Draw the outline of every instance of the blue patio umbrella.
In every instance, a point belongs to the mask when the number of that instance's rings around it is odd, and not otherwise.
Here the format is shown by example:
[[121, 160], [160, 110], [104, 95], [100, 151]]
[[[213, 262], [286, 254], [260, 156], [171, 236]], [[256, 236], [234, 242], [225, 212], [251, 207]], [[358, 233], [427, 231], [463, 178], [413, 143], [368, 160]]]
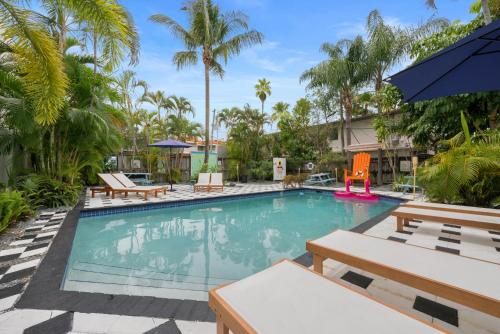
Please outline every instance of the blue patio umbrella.
[[[169, 156], [170, 158], [172, 153], [171, 150], [173, 148], [188, 148], [192, 146], [192, 145], [186, 143], [171, 139], [166, 139], [168, 140], [159, 141], [152, 144], [147, 145], [153, 147], [165, 148], [169, 148]], [[173, 191], [172, 175], [171, 174], [172, 166], [169, 167], [169, 172], [170, 184], [171, 188], [170, 191]]]
[[403, 92], [405, 102], [414, 102], [458, 94], [500, 90], [500, 18], [477, 30], [468, 36], [422, 61], [403, 70], [384, 80], [396, 86]]

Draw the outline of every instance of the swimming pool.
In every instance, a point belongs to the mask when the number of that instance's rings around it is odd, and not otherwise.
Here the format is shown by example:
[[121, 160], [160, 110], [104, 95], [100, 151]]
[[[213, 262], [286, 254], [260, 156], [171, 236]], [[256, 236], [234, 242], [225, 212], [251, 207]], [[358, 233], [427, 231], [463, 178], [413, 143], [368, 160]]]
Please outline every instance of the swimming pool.
[[335, 199], [330, 192], [292, 191], [227, 200], [215, 200], [199, 204], [101, 216], [80, 218], [75, 235], [63, 285], [64, 290], [202, 300], [207, 300], [207, 291], [218, 285], [240, 279], [266, 268], [279, 259], [286, 258], [293, 259], [305, 253], [305, 241], [319, 237], [336, 229], [350, 229], [396, 206], [398, 201], [383, 199], [376, 202], [362, 202]]

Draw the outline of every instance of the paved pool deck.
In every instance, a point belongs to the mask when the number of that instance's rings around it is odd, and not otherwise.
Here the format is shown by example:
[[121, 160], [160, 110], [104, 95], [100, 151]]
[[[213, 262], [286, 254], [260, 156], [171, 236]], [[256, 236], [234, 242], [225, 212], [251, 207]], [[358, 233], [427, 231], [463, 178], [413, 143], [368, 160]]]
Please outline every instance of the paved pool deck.
[[[168, 308], [168, 302], [158, 306], [153, 301], [138, 303], [136, 308], [145, 308], [136, 315], [112, 314], [100, 312], [98, 305], [89, 305], [86, 312], [45, 308], [20, 308], [16, 306], [38, 267], [48, 251], [57, 252], [51, 247], [58, 235], [70, 208], [41, 211], [36, 218], [11, 228], [0, 237], [0, 333], [216, 333], [214, 321], [187, 321], [175, 316], [176, 312], [191, 315], [198, 310], [193, 304], [187, 303], [167, 317], [148, 313], [146, 309]], [[485, 314], [429, 294], [351, 267], [332, 261], [325, 261], [325, 275], [338, 279], [387, 303], [408, 311], [434, 323], [438, 323], [454, 333], [500, 333], [500, 319]], [[362, 233], [374, 236], [498, 263], [500, 272], [500, 236], [498, 232], [414, 220], [403, 232], [395, 232], [395, 220], [389, 216]], [[260, 184], [248, 183], [225, 188], [223, 192], [193, 192], [191, 185], [174, 185], [177, 191], [149, 199], [147, 203], [201, 199], [232, 195], [239, 195], [283, 190], [281, 184], [267, 183]], [[126, 198], [120, 195], [113, 200], [100, 193], [93, 199], [87, 191], [83, 205], [85, 209], [94, 209], [135, 205], [146, 203], [142, 197], [133, 194]], [[373, 193], [402, 199], [413, 200], [413, 195], [393, 192], [388, 188], [373, 189]], [[313, 187], [324, 190], [343, 190], [342, 185], [328, 187]], [[418, 194], [416, 200], [422, 200], [422, 196]], [[45, 297], [41, 293], [40, 300]]]

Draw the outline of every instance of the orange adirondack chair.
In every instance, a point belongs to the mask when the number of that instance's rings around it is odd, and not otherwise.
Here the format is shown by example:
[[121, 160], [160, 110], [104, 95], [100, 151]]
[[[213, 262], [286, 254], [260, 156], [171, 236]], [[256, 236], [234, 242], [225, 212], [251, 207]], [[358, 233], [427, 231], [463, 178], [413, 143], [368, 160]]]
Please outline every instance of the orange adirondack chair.
[[364, 184], [369, 177], [369, 168], [371, 156], [367, 153], [359, 153], [354, 156], [353, 169], [349, 176], [349, 170], [344, 169], [344, 180], [346, 184], [349, 179], [353, 181], [358, 180], [362, 180]]

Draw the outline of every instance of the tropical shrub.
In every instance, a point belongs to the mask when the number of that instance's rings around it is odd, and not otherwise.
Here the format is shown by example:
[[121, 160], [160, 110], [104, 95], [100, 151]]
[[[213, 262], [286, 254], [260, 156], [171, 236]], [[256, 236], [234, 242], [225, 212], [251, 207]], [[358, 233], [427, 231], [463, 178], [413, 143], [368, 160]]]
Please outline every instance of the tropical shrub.
[[252, 161], [247, 164], [247, 173], [250, 178], [254, 180], [271, 180], [273, 175], [273, 165], [272, 161]]
[[428, 198], [434, 201], [453, 203], [460, 203], [477, 206], [492, 206], [500, 201], [500, 189], [498, 185], [500, 181], [500, 131], [484, 132], [471, 136], [464, 117], [462, 113], [463, 132], [450, 139], [442, 142], [446, 150], [437, 154], [426, 162], [425, 167], [419, 170], [419, 180], [426, 189]]
[[0, 192], [0, 232], [7, 228], [10, 224], [18, 220], [18, 219], [32, 214], [32, 210], [31, 210], [27, 200], [23, 196], [23, 195], [20, 191], [12, 190], [6, 190]]
[[52, 208], [62, 206], [69, 206], [73, 205], [77, 202], [80, 193], [82, 189], [80, 185], [72, 185], [49, 177], [44, 175], [37, 175], [33, 174], [28, 176], [19, 178], [18, 181], [17, 188], [24, 192], [26, 198], [33, 208], [45, 207]]

